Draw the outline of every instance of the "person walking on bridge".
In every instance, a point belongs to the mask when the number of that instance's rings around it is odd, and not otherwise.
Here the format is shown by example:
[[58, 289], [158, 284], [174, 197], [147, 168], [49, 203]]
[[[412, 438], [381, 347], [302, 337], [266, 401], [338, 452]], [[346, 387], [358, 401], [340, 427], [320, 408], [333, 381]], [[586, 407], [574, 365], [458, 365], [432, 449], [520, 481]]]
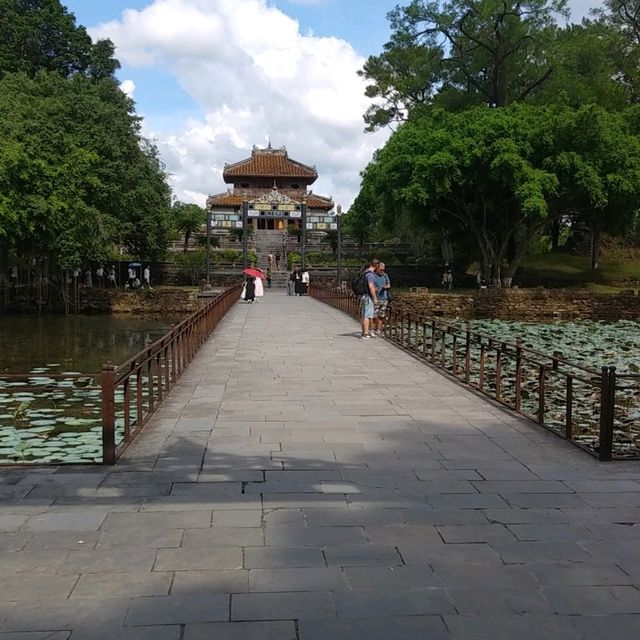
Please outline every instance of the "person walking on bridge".
[[378, 300], [376, 288], [375, 271], [379, 264], [379, 260], [373, 258], [364, 272], [367, 287], [367, 291], [361, 295], [360, 301], [361, 307], [361, 315], [362, 339], [369, 339], [376, 336], [371, 331], [371, 326], [375, 317], [375, 310], [378, 305]]

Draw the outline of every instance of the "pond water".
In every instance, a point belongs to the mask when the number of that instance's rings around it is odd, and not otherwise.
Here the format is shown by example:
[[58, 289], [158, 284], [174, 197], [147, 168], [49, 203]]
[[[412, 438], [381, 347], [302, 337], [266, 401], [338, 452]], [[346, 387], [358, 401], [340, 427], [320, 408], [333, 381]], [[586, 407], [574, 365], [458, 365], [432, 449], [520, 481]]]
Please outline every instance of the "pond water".
[[0, 317], [0, 464], [101, 462], [101, 397], [98, 373], [104, 363], [110, 360], [117, 366], [142, 349], [148, 341], [153, 341], [167, 332], [181, 318], [173, 316], [123, 316], [4, 316]]
[[[540, 408], [539, 400], [540, 374], [536, 361], [546, 364], [544, 421], [547, 426], [564, 435], [569, 421], [571, 439], [590, 449], [597, 450], [600, 416], [600, 399], [599, 372], [603, 366], [616, 366], [617, 386], [614, 405], [614, 456], [640, 458], [640, 323], [631, 321], [608, 322], [586, 321], [547, 323], [531, 323], [497, 320], [476, 320], [470, 322], [472, 332], [496, 339], [497, 343], [515, 344], [519, 338], [523, 348], [534, 350], [549, 357], [534, 357], [525, 361], [522, 370], [522, 412], [535, 418], [539, 416]], [[514, 406], [516, 387], [514, 349], [503, 352], [500, 366], [502, 399]], [[493, 394], [496, 389], [497, 360], [495, 349], [486, 349], [484, 374], [485, 388]], [[479, 378], [480, 347], [475, 343], [471, 350], [471, 379], [477, 382]], [[591, 372], [563, 364], [556, 373], [551, 369], [551, 357], [555, 353], [573, 365], [588, 368]], [[464, 340], [459, 340], [456, 347], [458, 366], [465, 361]], [[572, 376], [572, 403], [568, 399], [567, 377], [566, 373]], [[466, 323], [454, 322], [463, 330]], [[568, 403], [572, 412], [569, 419], [567, 412]], [[453, 369], [453, 361], [448, 361], [448, 367]], [[451, 347], [452, 340], [449, 336], [447, 340]]]
[[72, 371], [85, 373], [98, 372], [108, 359], [118, 365], [144, 347], [147, 340], [155, 340], [165, 333], [179, 318], [168, 316], [138, 316], [128, 315], [77, 316], [0, 316], [0, 373], [21, 373], [43, 368], [49, 369], [53, 372]]

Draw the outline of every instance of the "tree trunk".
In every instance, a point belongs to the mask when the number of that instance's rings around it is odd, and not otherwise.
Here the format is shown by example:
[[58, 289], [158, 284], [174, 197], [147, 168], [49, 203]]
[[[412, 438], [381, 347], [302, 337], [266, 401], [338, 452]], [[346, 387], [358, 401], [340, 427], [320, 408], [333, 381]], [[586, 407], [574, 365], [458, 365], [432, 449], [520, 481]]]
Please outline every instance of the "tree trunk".
[[551, 232], [551, 250], [556, 252], [559, 248], [559, 243], [561, 226], [560, 223], [560, 216], [552, 221]]
[[188, 246], [190, 235], [188, 231], [186, 231], [184, 237], [184, 245], [183, 252], [186, 253], [187, 253], [188, 250]]
[[594, 271], [598, 269], [598, 262], [600, 249], [601, 237], [601, 229], [594, 227], [592, 230], [591, 255], [591, 269]]

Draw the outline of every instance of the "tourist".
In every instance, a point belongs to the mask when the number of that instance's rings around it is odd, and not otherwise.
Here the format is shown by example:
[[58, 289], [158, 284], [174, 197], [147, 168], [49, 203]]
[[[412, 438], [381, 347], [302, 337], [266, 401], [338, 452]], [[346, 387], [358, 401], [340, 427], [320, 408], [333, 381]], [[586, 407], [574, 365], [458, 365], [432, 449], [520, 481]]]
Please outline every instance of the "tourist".
[[142, 286], [147, 288], [151, 291], [150, 278], [150, 266], [146, 265], [143, 272], [143, 282]]
[[384, 319], [391, 294], [390, 293], [391, 286], [389, 277], [385, 270], [385, 264], [381, 261], [375, 270], [376, 293], [378, 300], [378, 306], [375, 310], [373, 334], [382, 335]]
[[296, 276], [297, 267], [294, 267], [289, 276], [287, 283], [287, 296], [293, 296], [295, 292], [295, 288]]
[[14, 288], [17, 286], [18, 282], [18, 267], [14, 265], [11, 269], [10, 274], [10, 278], [11, 284]]
[[136, 272], [135, 268], [131, 265], [128, 268], [128, 282], [127, 284], [128, 288], [133, 289], [136, 278]]
[[281, 255], [279, 251], [277, 251], [275, 255], [276, 269], [277, 270], [279, 271], [280, 269], [280, 265]]
[[104, 265], [100, 264], [96, 269], [96, 275], [97, 285], [100, 289], [104, 287]]
[[274, 257], [272, 253], [269, 253], [267, 257], [267, 264], [269, 271], [272, 267]]
[[256, 289], [255, 282], [256, 284], [256, 278], [252, 276], [249, 276], [246, 281], [244, 288], [244, 299], [246, 303], [254, 303], [255, 299]]
[[375, 272], [380, 262], [374, 258], [369, 265], [364, 271], [364, 275], [368, 290], [362, 295], [360, 300], [361, 308], [361, 325], [362, 331], [361, 338], [365, 340], [376, 336], [370, 332], [371, 323], [375, 317], [375, 310], [378, 305], [378, 299], [376, 289]]
[[264, 288], [261, 276], [256, 278], [254, 278], [255, 294], [256, 302], [259, 301], [258, 299], [264, 296]]
[[271, 289], [272, 284], [272, 280], [271, 269], [267, 269], [266, 276], [267, 285], [267, 289]]
[[447, 291], [451, 291], [453, 288], [453, 276], [451, 268], [447, 266], [443, 274], [442, 280], [442, 284], [443, 290]]
[[107, 280], [107, 288], [111, 287], [116, 288], [117, 288], [116, 270], [114, 265], [113, 264], [110, 268]]
[[303, 295], [304, 295], [308, 294], [309, 290], [310, 278], [308, 271], [306, 269], [302, 272], [301, 281], [302, 279], [303, 291]]
[[85, 272], [85, 286], [89, 288], [92, 288], [92, 271], [90, 267], [89, 266]]
[[302, 280], [302, 272], [297, 266], [294, 272], [295, 280], [294, 286], [295, 290], [295, 296], [302, 296], [304, 293], [304, 286]]

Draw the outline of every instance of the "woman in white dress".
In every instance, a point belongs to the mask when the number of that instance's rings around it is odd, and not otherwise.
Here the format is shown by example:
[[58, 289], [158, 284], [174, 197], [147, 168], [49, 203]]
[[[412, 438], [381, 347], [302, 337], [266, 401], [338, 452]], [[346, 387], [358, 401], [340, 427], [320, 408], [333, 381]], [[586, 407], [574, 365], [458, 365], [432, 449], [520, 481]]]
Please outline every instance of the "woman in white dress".
[[263, 282], [261, 277], [256, 277], [255, 280], [255, 294], [256, 300], [264, 296], [264, 291]]

